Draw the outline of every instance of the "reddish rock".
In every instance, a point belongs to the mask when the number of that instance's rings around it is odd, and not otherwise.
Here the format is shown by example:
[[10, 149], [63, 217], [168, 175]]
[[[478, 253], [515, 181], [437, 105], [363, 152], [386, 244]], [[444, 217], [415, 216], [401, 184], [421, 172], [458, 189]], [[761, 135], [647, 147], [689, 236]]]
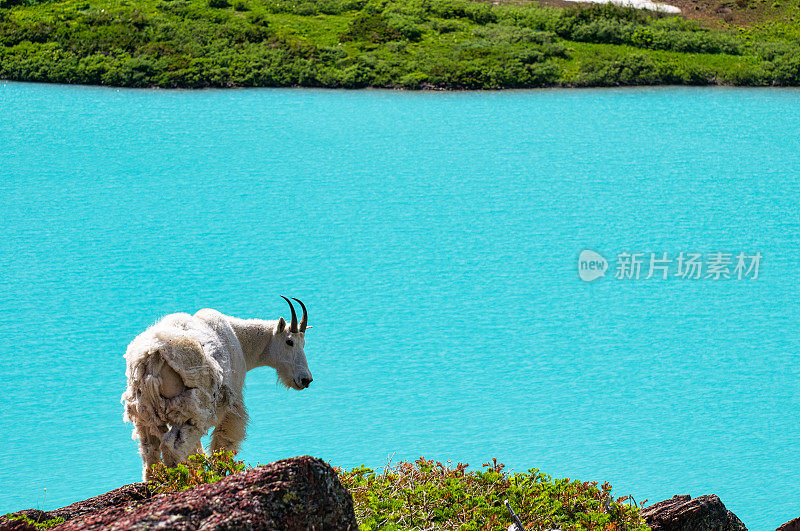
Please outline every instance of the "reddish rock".
[[[18, 520], [12, 520], [2, 516], [0, 519], [0, 530], [5, 531], [38, 531], [34, 525]], [[44, 521], [42, 520], [36, 520], [36, 517], [31, 518], [35, 521]]]
[[[97, 497], [40, 515], [40, 520], [61, 516], [68, 521], [54, 529], [62, 531], [83, 530], [126, 530], [149, 529], [192, 530], [201, 528], [205, 530], [261, 529], [302, 530], [357, 530], [351, 494], [341, 484], [334, 470], [322, 460], [307, 456], [303, 456], [279, 461], [228, 477], [216, 483], [203, 485], [179, 493], [152, 495], [144, 483], [129, 485]], [[4, 527], [5, 520], [0, 520], [0, 530], [28, 531], [24, 528]]]
[[[43, 522], [55, 518], [60, 517], [67, 521], [73, 520], [91, 513], [95, 513], [108, 508], [135, 505], [153, 496], [146, 483], [134, 483], [113, 490], [101, 495], [78, 502], [62, 508], [51, 511], [43, 511], [35, 509], [30, 509], [19, 511], [13, 514], [26, 516], [36, 522]], [[0, 531], [22, 531], [35, 530], [33, 526], [5, 518], [0, 516]]]
[[658, 502], [643, 509], [641, 513], [647, 524], [654, 531], [746, 531], [746, 527], [732, 512], [728, 510], [716, 495], [704, 495], [693, 499], [688, 495], [677, 495], [670, 499]]
[[113, 490], [101, 495], [78, 502], [62, 508], [47, 512], [49, 518], [61, 517], [68, 521], [112, 507], [125, 507], [137, 504], [137, 503], [150, 498], [154, 495], [148, 488], [146, 483], [134, 483]]
[[799, 517], [785, 523], [778, 527], [776, 531], [800, 531], [800, 517]]

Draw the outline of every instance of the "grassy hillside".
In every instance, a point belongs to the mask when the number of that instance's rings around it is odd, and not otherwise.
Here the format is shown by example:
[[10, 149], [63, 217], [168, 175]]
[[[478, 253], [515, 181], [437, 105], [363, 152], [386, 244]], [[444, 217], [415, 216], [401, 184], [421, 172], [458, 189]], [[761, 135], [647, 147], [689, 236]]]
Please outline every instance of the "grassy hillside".
[[194, 87], [283, 86], [430, 88], [458, 89], [649, 84], [800, 85], [800, 0], [678, 0], [687, 16], [669, 16], [608, 6], [559, 6], [560, 1], [491, 3], [466, 0], [56, 0], [52, 1], [0, 0], [0, 79], [127, 86]]

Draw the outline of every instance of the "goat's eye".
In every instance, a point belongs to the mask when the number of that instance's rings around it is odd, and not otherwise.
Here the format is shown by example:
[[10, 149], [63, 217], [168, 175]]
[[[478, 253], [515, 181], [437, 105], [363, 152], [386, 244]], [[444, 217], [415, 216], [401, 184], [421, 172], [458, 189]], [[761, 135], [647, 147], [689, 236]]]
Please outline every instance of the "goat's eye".
[[294, 341], [291, 339], [287, 339], [286, 342], [287, 345], [292, 346], [294, 345]]

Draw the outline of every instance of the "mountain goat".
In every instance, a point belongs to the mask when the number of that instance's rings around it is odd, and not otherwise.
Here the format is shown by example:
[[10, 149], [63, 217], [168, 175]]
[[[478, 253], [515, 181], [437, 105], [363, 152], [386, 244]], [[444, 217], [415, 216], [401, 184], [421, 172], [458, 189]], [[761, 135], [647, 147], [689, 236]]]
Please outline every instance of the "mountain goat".
[[244, 438], [247, 415], [243, 400], [245, 372], [257, 367], [268, 366], [276, 369], [279, 380], [288, 388], [299, 390], [308, 388], [312, 380], [304, 351], [308, 315], [304, 304], [296, 298], [304, 313], [299, 322], [291, 301], [282, 296], [290, 306], [291, 320], [289, 326], [282, 317], [277, 320], [241, 319], [225, 315], [213, 309], [202, 309], [193, 315], [178, 313], [165, 316], [134, 339], [125, 353], [127, 388], [123, 394], [124, 420], [134, 423], [133, 439], [138, 439], [143, 465], [143, 477], [145, 481], [150, 479], [152, 465], [162, 460], [168, 466], [174, 466], [194, 453], [203, 451], [201, 437], [214, 427], [210, 451], [229, 450], [236, 451]]

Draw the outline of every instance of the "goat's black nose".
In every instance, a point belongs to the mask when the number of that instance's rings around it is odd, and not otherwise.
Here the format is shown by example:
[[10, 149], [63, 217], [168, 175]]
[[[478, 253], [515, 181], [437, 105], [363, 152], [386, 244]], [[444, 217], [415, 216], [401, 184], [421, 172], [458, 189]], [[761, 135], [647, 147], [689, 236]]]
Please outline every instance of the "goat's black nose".
[[304, 388], [308, 388], [310, 384], [313, 380], [312, 378], [302, 378], [301, 381], [301, 383]]

